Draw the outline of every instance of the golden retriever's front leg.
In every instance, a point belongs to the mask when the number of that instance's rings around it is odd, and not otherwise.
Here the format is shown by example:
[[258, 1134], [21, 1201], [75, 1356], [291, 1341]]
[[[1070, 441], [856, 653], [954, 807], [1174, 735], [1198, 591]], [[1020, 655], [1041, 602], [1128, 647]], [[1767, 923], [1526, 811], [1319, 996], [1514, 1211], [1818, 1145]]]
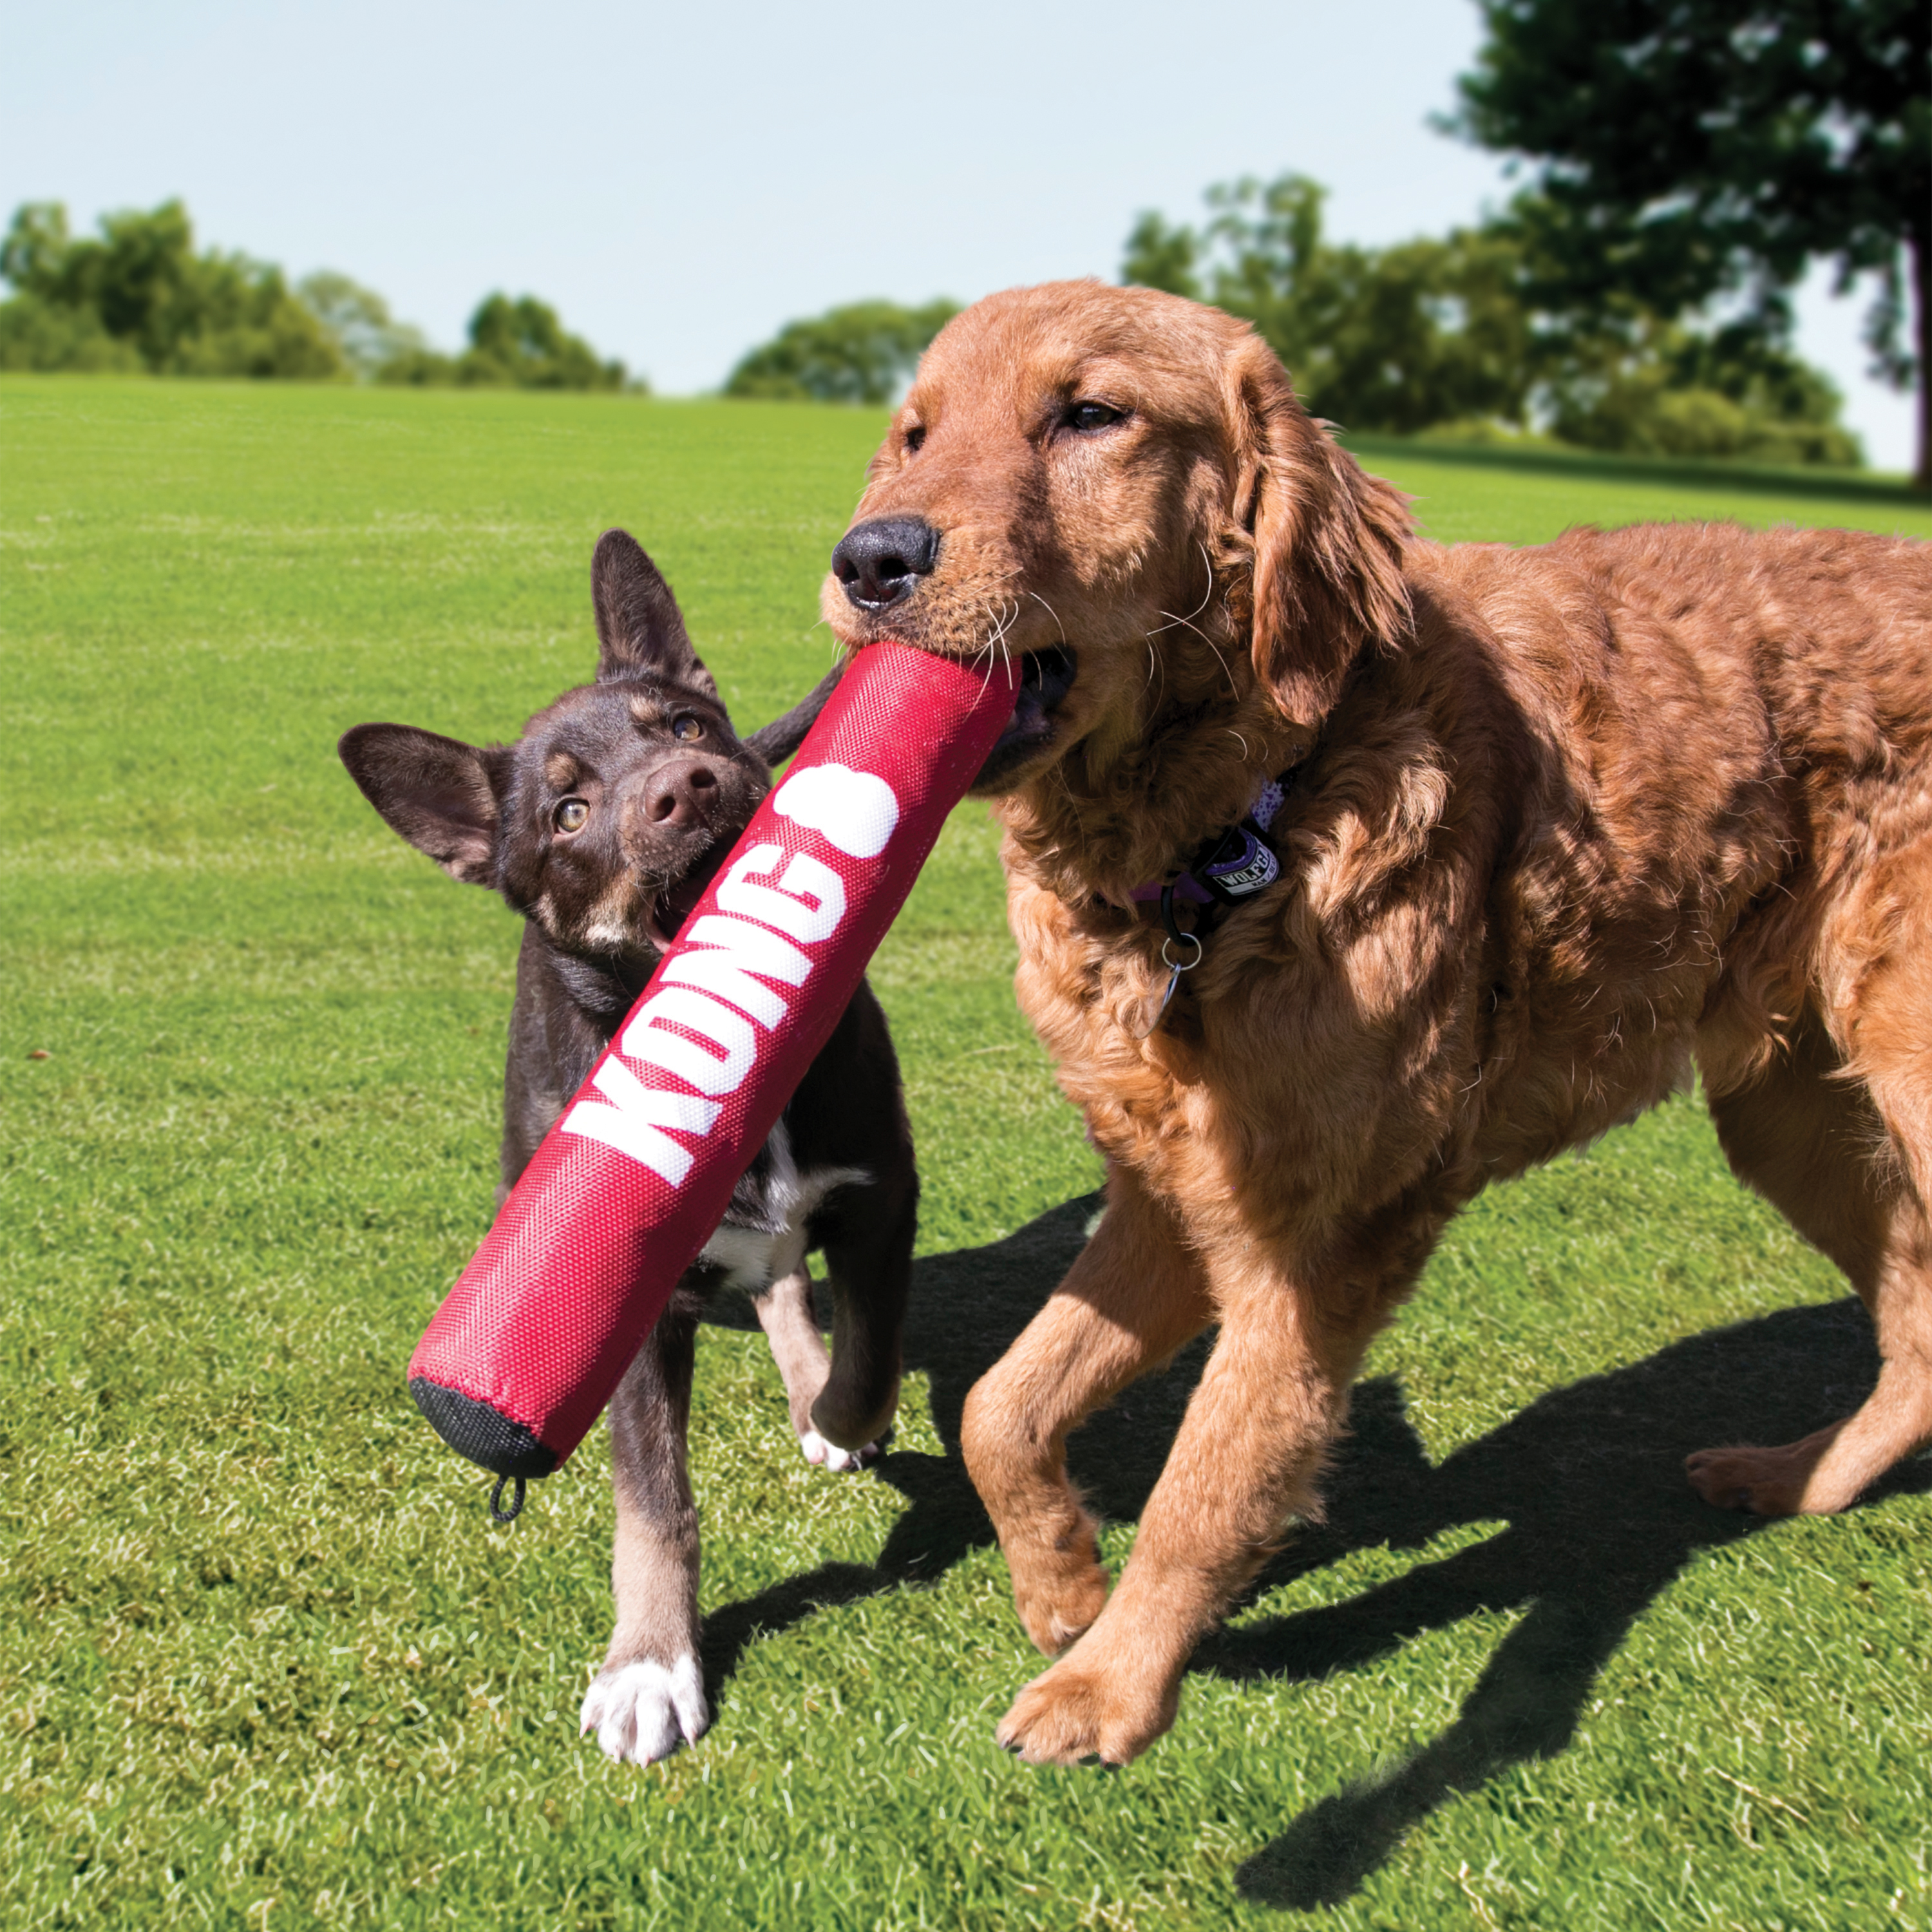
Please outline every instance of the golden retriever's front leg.
[[1059, 1288], [1004, 1358], [970, 1392], [962, 1418], [962, 1445], [970, 1475], [992, 1519], [1011, 1572], [1018, 1614], [1031, 1640], [1047, 1654], [1056, 1654], [1094, 1622], [1107, 1599], [1108, 1580], [1099, 1558], [1094, 1523], [1066, 1478], [1065, 1438], [1085, 1417], [1198, 1334], [1213, 1317], [1204, 1277], [1167, 1215], [1128, 1169], [1110, 1173], [1108, 1205], [1099, 1226]]
[[1119, 1586], [1092, 1627], [1058, 1664], [1023, 1690], [998, 1730], [998, 1741], [1031, 1762], [1127, 1762], [1145, 1749], [1174, 1722], [1183, 1672], [1194, 1648], [1275, 1546], [1289, 1515], [1306, 1505], [1323, 1453], [1340, 1420], [1359, 1348], [1356, 1338], [1319, 1330], [1306, 1319], [1307, 1299], [1285, 1282], [1250, 1281], [1222, 1296], [1222, 1331], [1142, 1518], [1138, 1539]]

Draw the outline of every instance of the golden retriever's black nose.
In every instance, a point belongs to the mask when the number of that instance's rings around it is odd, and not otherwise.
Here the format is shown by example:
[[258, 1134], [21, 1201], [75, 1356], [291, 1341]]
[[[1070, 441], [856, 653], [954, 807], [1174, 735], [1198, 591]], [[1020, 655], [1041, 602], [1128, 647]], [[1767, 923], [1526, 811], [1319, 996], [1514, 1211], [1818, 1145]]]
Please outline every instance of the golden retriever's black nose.
[[939, 548], [939, 532], [920, 518], [904, 516], [874, 519], [856, 526], [846, 534], [832, 554], [831, 568], [851, 602], [865, 610], [882, 610], [910, 596], [919, 579], [934, 569]]

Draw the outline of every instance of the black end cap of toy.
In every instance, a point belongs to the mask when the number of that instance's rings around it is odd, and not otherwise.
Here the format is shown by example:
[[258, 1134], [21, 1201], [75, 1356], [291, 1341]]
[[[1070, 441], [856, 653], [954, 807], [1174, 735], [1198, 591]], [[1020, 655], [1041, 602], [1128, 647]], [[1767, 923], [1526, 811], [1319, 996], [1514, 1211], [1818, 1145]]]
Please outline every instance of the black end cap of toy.
[[410, 1390], [423, 1414], [448, 1446], [488, 1471], [505, 1478], [540, 1478], [550, 1474], [559, 1460], [529, 1429], [507, 1418], [484, 1402], [421, 1376], [410, 1380]]

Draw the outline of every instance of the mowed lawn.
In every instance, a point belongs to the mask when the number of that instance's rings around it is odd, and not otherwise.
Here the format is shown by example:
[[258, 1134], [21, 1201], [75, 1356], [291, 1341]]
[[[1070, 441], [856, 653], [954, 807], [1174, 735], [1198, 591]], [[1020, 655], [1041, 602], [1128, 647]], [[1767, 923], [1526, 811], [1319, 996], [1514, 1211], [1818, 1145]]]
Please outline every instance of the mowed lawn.
[[[627, 525], [665, 567], [742, 725], [775, 713], [829, 662], [815, 590], [880, 419], [807, 407], [15, 378], [0, 386], [0, 1880], [4, 1926], [1190, 1927], [1264, 1923], [1315, 1909], [1336, 1928], [1932, 1925], [1932, 1465], [1916, 1463], [1846, 1518], [1766, 1526], [1702, 1508], [1682, 1483], [1682, 1455], [1714, 1441], [1790, 1438], [1856, 1405], [1874, 1372], [1868, 1329], [1837, 1274], [1732, 1182], [1692, 1100], [1480, 1202], [1452, 1233], [1404, 1320], [1376, 1349], [1321, 1530], [1300, 1533], [1191, 1674], [1174, 1732], [1118, 1775], [1027, 1769], [992, 1743], [1006, 1698], [1037, 1669], [953, 1446], [961, 1402], [1078, 1248], [1097, 1168], [1013, 1006], [995, 844], [981, 808], [962, 808], [874, 969], [904, 1064], [926, 1190], [906, 1405], [893, 1452], [872, 1474], [829, 1478], [798, 1456], [772, 1366], [742, 1310], [704, 1335], [693, 1434], [715, 1728], [660, 1768], [617, 1768], [577, 1736], [574, 1713], [607, 1636], [609, 1502], [601, 1434], [502, 1532], [485, 1521], [486, 1478], [444, 1450], [407, 1400], [401, 1372], [418, 1332], [488, 1223], [515, 923], [496, 901], [449, 881], [382, 828], [334, 760], [337, 735], [368, 718], [500, 737], [593, 664], [586, 564], [601, 528]], [[1378, 448], [1437, 536], [1535, 542], [1573, 523], [1675, 516], [1850, 523], [1932, 535], [1932, 516], [1899, 499], [1466, 464]], [[1124, 1558], [1198, 1354], [1077, 1437], [1074, 1458]]]

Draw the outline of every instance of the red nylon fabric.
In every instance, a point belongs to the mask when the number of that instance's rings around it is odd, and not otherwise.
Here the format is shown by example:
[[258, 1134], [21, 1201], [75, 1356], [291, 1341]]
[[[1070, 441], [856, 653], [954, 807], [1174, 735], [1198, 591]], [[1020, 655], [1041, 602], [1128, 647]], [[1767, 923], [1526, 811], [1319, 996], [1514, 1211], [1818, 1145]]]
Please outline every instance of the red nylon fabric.
[[[858, 653], [783, 779], [762, 804], [578, 1096], [539, 1150], [422, 1339], [407, 1372], [486, 1403], [565, 1460], [592, 1426], [682, 1274], [721, 1221], [734, 1186], [838, 1021], [938, 836], [1010, 716], [1018, 677], [1006, 664], [972, 667], [886, 642]], [[675, 1180], [594, 1135], [616, 1136], [673, 1170], [687, 1154], [689, 1170]], [[706, 1129], [662, 1124], [667, 1108], [700, 1120], [711, 1105], [718, 1111]], [[845, 904], [832, 917], [824, 872], [835, 874]]]

